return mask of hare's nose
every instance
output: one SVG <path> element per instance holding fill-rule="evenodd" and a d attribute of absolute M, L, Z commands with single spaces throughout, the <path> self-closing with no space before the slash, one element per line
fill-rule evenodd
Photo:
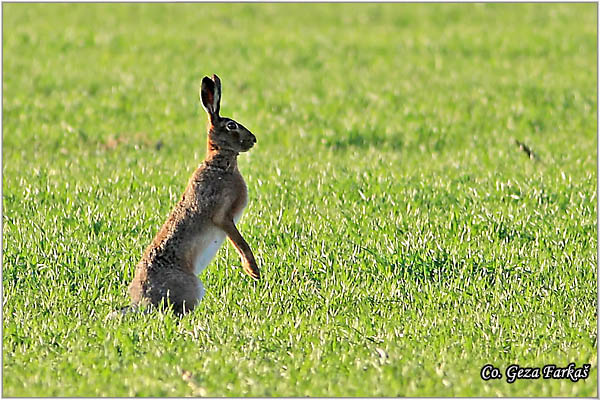
<path fill-rule="evenodd" d="M 253 143 L 256 143 L 257 141 L 256 137 L 253 135 L 252 135 L 251 139 Z"/>

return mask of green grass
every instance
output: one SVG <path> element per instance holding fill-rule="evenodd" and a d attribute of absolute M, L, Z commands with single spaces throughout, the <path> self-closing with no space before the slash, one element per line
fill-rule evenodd
<path fill-rule="evenodd" d="M 37 4 L 4 4 L 3 9 L 3 396 L 597 396 L 596 169 L 597 81 L 596 4 L 306 4 Z M 201 277 L 208 293 L 196 311 L 180 320 L 170 314 L 133 315 L 104 323 L 105 315 L 128 302 L 126 291 L 136 264 L 205 154 L 205 115 L 196 98 L 201 77 L 216 72 L 223 81 L 222 113 L 242 122 L 259 137 L 256 148 L 238 159 L 250 191 L 250 203 L 239 226 L 262 267 L 263 281 L 254 283 L 242 273 L 235 249 L 227 243 Z M 535 366 L 591 363 L 591 377 L 583 381 L 482 381 L 478 373 L 484 364 Z M 540 158 L 532 161 L 513 142 L 524 141 Z"/>

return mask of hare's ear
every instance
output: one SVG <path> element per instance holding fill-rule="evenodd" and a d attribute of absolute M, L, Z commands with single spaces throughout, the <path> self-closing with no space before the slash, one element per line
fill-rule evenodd
<path fill-rule="evenodd" d="M 213 80 L 215 84 L 215 99 L 214 101 L 216 105 L 216 114 L 219 115 L 220 111 L 221 90 L 221 81 L 219 77 L 215 74 L 213 74 Z"/>
<path fill-rule="evenodd" d="M 200 97 L 202 104 L 206 111 L 209 115 L 211 119 L 219 118 L 220 98 L 220 79 L 217 84 L 212 80 L 209 77 L 205 76 L 202 81 L 200 92 Z"/>

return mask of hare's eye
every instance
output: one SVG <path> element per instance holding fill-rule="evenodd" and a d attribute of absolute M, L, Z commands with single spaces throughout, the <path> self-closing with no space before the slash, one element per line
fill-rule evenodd
<path fill-rule="evenodd" d="M 226 129 L 232 131 L 232 130 L 236 130 L 238 127 L 238 126 L 235 122 L 231 121 L 228 121 L 226 125 Z"/>

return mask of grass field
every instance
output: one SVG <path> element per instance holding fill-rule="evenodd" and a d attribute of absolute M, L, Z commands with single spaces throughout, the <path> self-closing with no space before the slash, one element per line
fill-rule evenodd
<path fill-rule="evenodd" d="M 596 4 L 228 4 L 3 4 L 3 396 L 597 396 L 596 168 L 597 82 Z M 258 258 L 264 279 L 256 284 L 243 274 L 232 245 L 225 244 L 202 277 L 208 294 L 195 312 L 180 319 L 168 313 L 140 314 L 104 323 L 107 313 L 128 303 L 126 291 L 138 260 L 204 156 L 206 116 L 197 99 L 201 76 L 218 73 L 223 82 L 222 114 L 237 119 L 257 135 L 257 147 L 238 158 L 251 198 L 240 228 Z M 570 362 L 592 365 L 590 378 L 574 383 L 568 380 L 482 381 L 479 370 L 489 362 L 503 370 L 513 363 L 537 368 L 549 363 L 565 366 Z M 532 160 L 514 143 L 521 140 L 538 155 Z"/>

